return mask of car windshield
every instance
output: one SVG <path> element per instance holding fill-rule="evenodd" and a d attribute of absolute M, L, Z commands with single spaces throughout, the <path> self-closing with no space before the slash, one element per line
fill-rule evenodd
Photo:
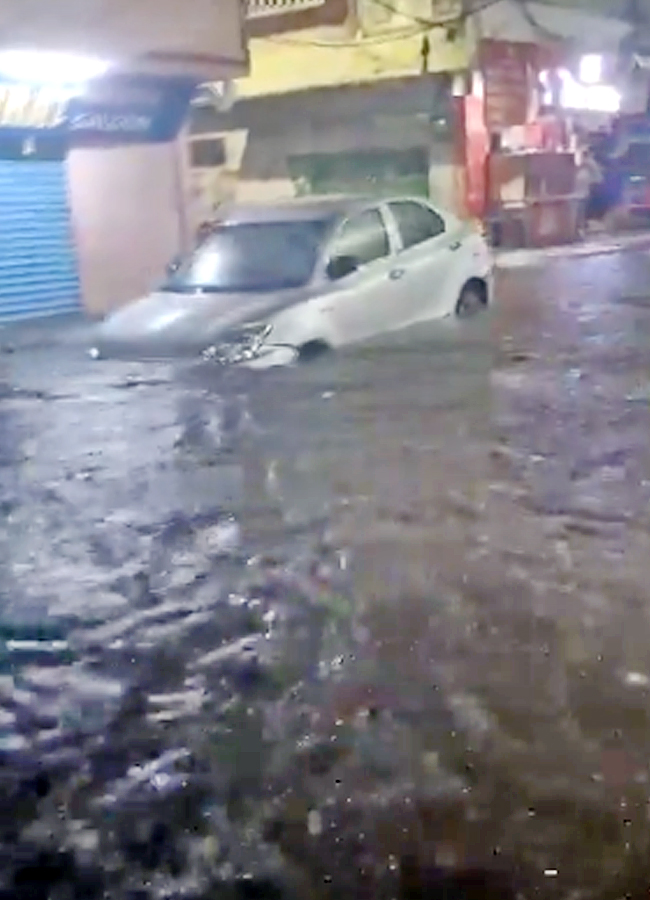
<path fill-rule="evenodd" d="M 168 280 L 162 289 L 177 292 L 246 292 L 269 291 L 302 287 L 311 279 L 316 264 L 320 244 L 328 224 L 327 220 L 285 221 L 225 225 L 216 229 L 180 266 Z"/>

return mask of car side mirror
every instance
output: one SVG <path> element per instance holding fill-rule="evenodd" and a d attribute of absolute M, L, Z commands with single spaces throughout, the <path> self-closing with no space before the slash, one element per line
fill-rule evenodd
<path fill-rule="evenodd" d="M 359 262 L 357 258 L 347 255 L 333 257 L 328 263 L 326 271 L 327 275 L 330 280 L 338 280 L 347 276 L 355 272 L 359 267 Z"/>
<path fill-rule="evenodd" d="M 166 274 L 169 278 L 176 273 L 179 269 L 181 264 L 181 257 L 176 257 L 168 263 L 166 267 Z"/>

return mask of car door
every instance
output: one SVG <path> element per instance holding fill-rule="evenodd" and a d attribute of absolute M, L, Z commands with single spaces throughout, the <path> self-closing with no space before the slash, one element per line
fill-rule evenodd
<path fill-rule="evenodd" d="M 435 318 L 446 314 L 453 310 L 457 298 L 452 296 L 455 283 L 456 256 L 461 248 L 461 242 L 458 235 L 448 229 L 446 220 L 427 203 L 412 199 L 390 201 L 387 205 L 398 235 L 399 247 L 393 266 L 393 277 L 401 285 L 403 293 L 402 297 L 404 325 L 428 318 Z"/>
<path fill-rule="evenodd" d="M 352 257 L 356 262 L 355 270 L 340 277 L 331 276 L 320 308 L 327 317 L 336 344 L 340 345 L 365 339 L 394 327 L 399 308 L 399 291 L 397 283 L 392 276 L 395 246 L 387 227 L 381 203 L 352 214 L 339 225 L 332 237 L 326 253 L 326 269 L 335 260 Z"/>

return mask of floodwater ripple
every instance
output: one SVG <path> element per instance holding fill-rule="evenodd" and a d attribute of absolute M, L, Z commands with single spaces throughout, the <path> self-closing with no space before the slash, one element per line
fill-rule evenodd
<path fill-rule="evenodd" d="M 0 405 L 0 888 L 7 897 L 195 898 L 264 896 L 609 898 L 646 896 L 650 885 L 648 803 L 650 631 L 648 608 L 650 350 L 642 338 L 650 326 L 642 296 L 649 260 L 630 254 L 503 273 L 495 312 L 473 323 L 446 323 L 305 369 L 259 375 L 220 372 L 212 366 L 132 366 L 86 362 L 72 342 L 51 342 L 7 356 Z"/>

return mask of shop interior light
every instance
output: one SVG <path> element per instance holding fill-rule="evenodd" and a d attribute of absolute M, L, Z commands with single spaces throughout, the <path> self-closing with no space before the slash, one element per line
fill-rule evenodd
<path fill-rule="evenodd" d="M 560 72 L 562 79 L 561 105 L 568 109 L 614 114 L 619 111 L 621 103 L 621 94 L 614 86 L 605 84 L 585 84 L 575 80 L 569 71 Z"/>
<path fill-rule="evenodd" d="M 606 84 L 600 85 L 590 85 L 587 89 L 587 97 L 588 109 L 595 112 L 611 113 L 614 114 L 620 111 L 622 99 L 621 93 L 614 87 Z"/>
<path fill-rule="evenodd" d="M 83 84 L 106 73 L 110 65 L 99 58 L 72 55 L 55 52 L 16 49 L 14 50 L 0 50 L 0 76 L 13 81 L 39 85 L 56 85 Z"/>
<path fill-rule="evenodd" d="M 613 85 L 603 84 L 584 83 L 575 79 L 573 75 L 566 69 L 559 69 L 558 74 L 562 83 L 560 95 L 560 103 L 565 109 L 614 114 L 620 110 L 622 97 L 620 93 Z M 548 73 L 544 72 L 540 74 L 544 92 L 544 103 L 550 106 L 553 102 L 552 92 L 550 88 Z"/>
<path fill-rule="evenodd" d="M 601 82 L 603 69 L 603 59 L 601 55 L 597 54 L 588 54 L 581 57 L 579 64 L 579 80 L 585 84 L 597 84 Z"/>

